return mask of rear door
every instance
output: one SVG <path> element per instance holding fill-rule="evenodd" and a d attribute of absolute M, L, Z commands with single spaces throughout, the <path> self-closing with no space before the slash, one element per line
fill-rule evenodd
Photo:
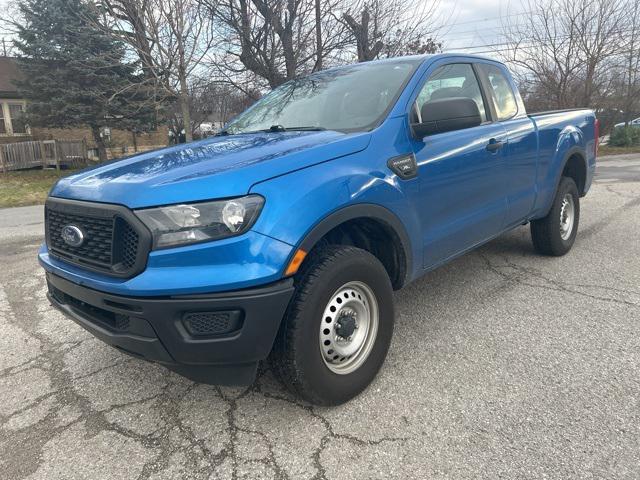
<path fill-rule="evenodd" d="M 538 159 L 538 135 L 533 122 L 527 115 L 522 101 L 507 69 L 502 64 L 486 63 L 477 63 L 478 71 L 486 93 L 491 103 L 490 107 L 496 120 L 506 131 L 508 142 L 505 149 L 505 174 L 506 180 L 503 187 L 508 201 L 508 209 L 505 223 L 505 227 L 516 225 L 526 220 L 532 211 L 537 193 L 536 183 Z"/>
<path fill-rule="evenodd" d="M 476 127 L 430 135 L 422 139 L 411 138 L 413 149 L 418 165 L 419 192 L 417 199 L 423 234 L 423 255 L 425 268 L 430 268 L 498 234 L 503 228 L 507 205 L 504 189 L 504 179 L 506 132 L 500 123 L 493 122 L 486 98 L 481 89 L 476 71 L 471 63 L 449 63 L 439 66 L 428 75 L 413 105 L 412 115 L 416 116 L 424 103 L 435 100 L 464 97 L 473 99 L 478 105 L 484 123 Z"/>

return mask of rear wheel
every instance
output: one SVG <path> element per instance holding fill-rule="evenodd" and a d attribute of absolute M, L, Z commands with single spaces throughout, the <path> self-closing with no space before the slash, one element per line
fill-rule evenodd
<path fill-rule="evenodd" d="M 375 377 L 386 356 L 393 330 L 394 315 L 391 283 L 385 269 L 378 259 L 362 249 L 342 246 L 327 246 L 312 253 L 296 279 L 296 292 L 283 322 L 277 343 L 271 356 L 272 365 L 276 373 L 289 389 L 311 403 L 322 405 L 336 405 L 346 402 L 364 390 Z"/>
<path fill-rule="evenodd" d="M 576 238 L 579 221 L 580 209 L 578 190 L 573 179 L 566 177 L 562 177 L 550 211 L 546 217 L 531 222 L 531 231 L 532 239 L 535 249 L 540 253 L 547 255 L 560 256 L 566 254 L 571 248 Z"/>

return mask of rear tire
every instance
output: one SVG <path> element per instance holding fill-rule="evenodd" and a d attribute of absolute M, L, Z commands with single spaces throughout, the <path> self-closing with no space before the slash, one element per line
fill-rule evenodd
<path fill-rule="evenodd" d="M 531 234 L 534 247 L 540 254 L 555 256 L 561 256 L 567 253 L 573 245 L 577 234 L 580 214 L 580 208 L 578 190 L 573 179 L 566 177 L 562 177 L 555 196 L 551 209 L 546 217 L 531 222 Z"/>
<path fill-rule="evenodd" d="M 391 283 L 386 270 L 376 257 L 364 250 L 346 246 L 326 246 L 312 252 L 296 278 L 296 291 L 284 319 L 270 359 L 274 372 L 290 390 L 312 404 L 328 406 L 341 404 L 360 394 L 375 377 L 385 359 L 393 333 L 394 313 Z"/>

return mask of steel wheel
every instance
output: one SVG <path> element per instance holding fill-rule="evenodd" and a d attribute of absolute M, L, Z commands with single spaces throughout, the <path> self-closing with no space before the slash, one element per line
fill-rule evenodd
<path fill-rule="evenodd" d="M 561 256 L 568 253 L 575 241 L 578 229 L 580 217 L 580 203 L 578 189 L 574 180 L 568 177 L 562 177 L 550 208 L 546 216 L 531 221 L 531 234 L 534 247 L 537 252 L 546 255 Z"/>
<path fill-rule="evenodd" d="M 563 196 L 560 212 L 560 235 L 563 240 L 567 240 L 571 236 L 573 229 L 575 216 L 575 212 L 573 196 L 569 193 Z"/>
<path fill-rule="evenodd" d="M 322 356 L 325 364 L 332 372 L 342 375 L 348 374 L 358 369 L 368 357 L 375 342 L 378 329 L 379 317 L 378 303 L 371 289 L 365 283 L 354 281 L 341 286 L 331 297 L 324 311 L 319 333 L 319 343 Z"/>
<path fill-rule="evenodd" d="M 342 404 L 360 394 L 374 379 L 383 363 L 390 345 L 394 323 L 393 291 L 389 276 L 383 264 L 369 252 L 352 246 L 328 245 L 319 246 L 310 252 L 301 271 L 297 275 L 297 285 L 270 358 L 274 372 L 290 390 L 312 404 L 326 406 Z"/>

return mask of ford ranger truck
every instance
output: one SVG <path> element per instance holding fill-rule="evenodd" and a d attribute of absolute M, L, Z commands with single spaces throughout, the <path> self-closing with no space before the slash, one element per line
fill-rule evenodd
<path fill-rule="evenodd" d="M 578 228 L 581 200 L 591 185 L 596 162 L 598 123 L 591 110 L 559 111 L 528 115 L 508 69 L 498 61 L 470 55 L 441 54 L 388 59 L 335 68 L 290 81 L 269 93 L 229 123 L 216 137 L 141 154 L 76 173 L 57 182 L 46 202 L 46 242 L 39 252 L 52 304 L 99 339 L 130 355 L 161 364 L 197 382 L 244 385 L 253 382 L 259 362 L 269 358 L 274 373 L 294 392 L 315 405 L 337 405 L 354 397 L 370 385 L 384 361 L 394 329 L 393 292 L 441 265 L 518 226 L 529 223 L 534 248 L 543 255 L 563 256 L 573 247 Z"/>

